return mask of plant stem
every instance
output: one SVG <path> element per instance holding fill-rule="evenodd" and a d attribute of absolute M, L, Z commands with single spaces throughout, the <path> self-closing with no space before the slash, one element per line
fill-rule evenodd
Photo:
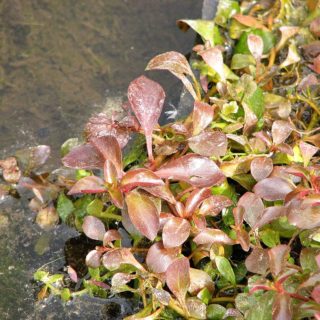
<path fill-rule="evenodd" d="M 168 307 L 172 309 L 180 315 L 185 318 L 187 318 L 187 316 L 183 309 L 179 307 L 173 299 L 170 299 L 168 306 Z"/>

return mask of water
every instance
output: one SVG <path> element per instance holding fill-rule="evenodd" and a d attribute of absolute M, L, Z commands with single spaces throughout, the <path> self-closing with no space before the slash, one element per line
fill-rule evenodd
<path fill-rule="evenodd" d="M 129 82 L 143 73 L 147 62 L 156 54 L 174 49 L 186 55 L 194 43 L 194 33 L 183 34 L 176 28 L 175 21 L 180 18 L 198 18 L 201 14 L 202 1 L 198 0 L 70 0 L 66 1 L 52 0 L 1 0 L 0 8 L 0 158 L 12 153 L 18 148 L 40 144 L 48 144 L 53 148 L 52 164 L 59 167 L 59 146 L 69 137 L 80 136 L 84 124 L 90 115 L 117 105 L 124 99 Z M 74 301 L 71 305 L 62 305 L 56 298 L 41 304 L 35 302 L 36 291 L 31 281 L 33 272 L 49 261 L 47 268 L 52 271 L 63 270 L 65 243 L 79 234 L 62 224 L 51 231 L 43 231 L 34 222 L 35 215 L 27 208 L 25 201 L 10 198 L 0 202 L 0 319 L 120 319 L 134 307 L 129 300 L 115 298 L 107 302 L 87 299 Z M 180 91 L 179 81 L 169 74 L 162 72 L 149 72 L 148 75 L 162 84 L 167 92 L 166 104 L 177 104 Z"/>

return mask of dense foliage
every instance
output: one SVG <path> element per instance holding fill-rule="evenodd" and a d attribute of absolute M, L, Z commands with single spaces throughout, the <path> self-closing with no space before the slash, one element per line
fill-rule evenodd
<path fill-rule="evenodd" d="M 201 36 L 203 43 L 192 48 L 197 56 L 191 67 L 185 57 L 177 52 L 167 52 L 154 57 L 147 66 L 147 70 L 167 70 L 179 78 L 194 99 L 194 110 L 187 118 L 159 127 L 158 122 L 166 95 L 160 85 L 144 76 L 131 81 L 128 90 L 128 102 L 111 118 L 103 114 L 94 115 L 86 125 L 85 142 L 80 144 L 77 139 L 70 139 L 62 147 L 64 167 L 48 175 L 36 175 L 33 170 L 48 158 L 48 147 L 40 146 L 1 162 L 3 177 L 9 183 L 18 182 L 18 190 L 32 189 L 35 196 L 30 205 L 37 213 L 37 224 L 46 229 L 62 220 L 83 232 L 87 237 L 97 241 L 97 246 L 85 257 L 90 276 L 81 280 L 74 267 L 68 266 L 68 274 L 51 275 L 43 268 L 35 272 L 35 279 L 43 283 L 39 298 L 45 298 L 49 293 L 60 295 L 66 301 L 80 294 L 90 294 L 105 297 L 123 292 L 130 292 L 141 299 L 141 312 L 126 319 L 175 319 L 179 316 L 190 319 L 285 319 L 320 318 L 320 172 L 319 157 L 320 137 L 319 128 L 320 110 L 318 101 L 320 65 L 320 8 L 317 0 L 299 1 L 288 0 L 245 2 L 220 0 L 215 21 L 182 20 L 177 23 L 184 31 L 190 27 Z M 10 192 L 10 187 L 1 185 L 2 194 Z M 76 283 L 80 291 L 75 291 L 70 281 Z"/>

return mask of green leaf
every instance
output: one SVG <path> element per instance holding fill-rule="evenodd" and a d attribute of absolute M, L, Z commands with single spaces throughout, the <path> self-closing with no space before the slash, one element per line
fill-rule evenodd
<path fill-rule="evenodd" d="M 80 145 L 80 142 L 78 138 L 70 138 L 63 143 L 61 147 L 61 156 L 63 157 L 67 154 L 75 147 Z"/>
<path fill-rule="evenodd" d="M 237 54 L 250 54 L 250 51 L 248 47 L 247 40 L 249 34 L 253 34 L 261 37 L 262 38 L 264 47 L 263 48 L 263 54 L 267 54 L 275 45 L 276 41 L 276 37 L 275 36 L 272 32 L 259 29 L 254 29 L 254 30 L 247 32 L 243 32 L 240 37 L 235 47 L 235 49 L 234 53 Z"/>
<path fill-rule="evenodd" d="M 240 174 L 230 177 L 237 182 L 243 187 L 247 190 L 250 191 L 251 191 L 253 187 L 256 183 L 255 179 L 253 178 L 251 174 Z"/>
<path fill-rule="evenodd" d="M 103 202 L 99 199 L 94 199 L 93 201 L 88 204 L 86 209 L 88 214 L 94 216 L 100 216 L 102 211 L 103 211 Z"/>
<path fill-rule="evenodd" d="M 45 283 L 48 284 L 52 284 L 54 283 L 62 280 L 64 276 L 61 274 L 55 274 L 51 276 L 50 276 Z"/>
<path fill-rule="evenodd" d="M 266 229 L 259 232 L 259 235 L 263 243 L 270 248 L 272 248 L 280 244 L 280 236 L 278 231 L 271 229 Z"/>
<path fill-rule="evenodd" d="M 134 139 L 130 146 L 128 151 L 124 156 L 123 162 L 123 166 L 124 168 L 135 163 L 141 163 L 147 158 L 147 154 L 145 146 L 146 145 L 145 138 L 142 134 L 138 134 Z"/>
<path fill-rule="evenodd" d="M 240 7 L 238 1 L 230 0 L 219 1 L 215 21 L 217 24 L 223 27 L 226 27 L 227 22 L 229 18 L 230 18 L 235 14 L 240 12 Z"/>
<path fill-rule="evenodd" d="M 234 285 L 236 284 L 236 280 L 234 272 L 229 261 L 229 260 L 222 256 L 215 256 L 215 262 L 218 270 L 223 277 L 229 282 Z"/>
<path fill-rule="evenodd" d="M 207 289 L 206 287 L 199 291 L 199 293 L 197 295 L 198 298 L 207 305 L 212 298 L 212 294 L 208 289 L 208 287 Z"/>
<path fill-rule="evenodd" d="M 93 196 L 91 195 L 86 195 L 82 197 L 74 202 L 75 209 L 74 213 L 77 218 L 82 218 L 87 215 L 87 206 L 92 202 L 93 198 Z"/>
<path fill-rule="evenodd" d="M 226 308 L 218 304 L 210 304 L 207 308 L 207 319 L 212 320 L 222 320 L 226 312 Z"/>
<path fill-rule="evenodd" d="M 234 54 L 231 61 L 231 69 L 235 69 L 235 70 L 244 68 L 249 66 L 250 65 L 255 65 L 256 63 L 255 59 L 254 58 L 251 54 Z"/>
<path fill-rule="evenodd" d="M 48 279 L 49 274 L 48 272 L 41 270 L 37 270 L 34 274 L 33 276 L 35 281 L 39 281 L 46 282 L 47 277 Z"/>
<path fill-rule="evenodd" d="M 272 291 L 267 291 L 260 297 L 259 297 L 251 307 L 245 319 L 250 320 L 271 320 L 272 318 L 272 307 L 274 299 L 274 292 Z"/>
<path fill-rule="evenodd" d="M 62 300 L 65 301 L 69 301 L 71 297 L 71 293 L 69 289 L 68 288 L 64 288 L 63 290 L 62 288 L 61 294 L 60 292 Z"/>
<path fill-rule="evenodd" d="M 245 97 L 244 101 L 255 114 L 259 120 L 260 119 L 263 117 L 264 111 L 264 97 L 263 92 L 261 88 L 257 87 L 257 88 L 252 95 L 248 96 Z"/>
<path fill-rule="evenodd" d="M 63 222 L 66 222 L 67 219 L 72 212 L 73 212 L 75 208 L 72 201 L 63 193 L 60 193 L 57 203 L 57 211 L 59 215 Z"/>
<path fill-rule="evenodd" d="M 319 249 L 313 248 L 303 248 L 300 254 L 300 264 L 303 270 L 303 271 L 310 272 L 315 272 L 318 270 L 318 266 L 316 260 L 316 256 L 320 253 Z"/>

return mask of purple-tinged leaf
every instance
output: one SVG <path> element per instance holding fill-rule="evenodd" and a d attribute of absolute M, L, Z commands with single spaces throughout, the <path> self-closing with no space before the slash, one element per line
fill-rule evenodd
<path fill-rule="evenodd" d="M 247 104 L 248 103 L 243 102 L 242 104 L 245 114 L 245 122 L 243 130 L 244 135 L 248 135 L 253 131 L 256 126 L 257 122 L 258 124 L 258 119 L 256 115 Z"/>
<path fill-rule="evenodd" d="M 67 267 L 67 272 L 71 280 L 76 283 L 78 282 L 78 276 L 76 271 L 70 266 Z"/>
<path fill-rule="evenodd" d="M 186 305 L 185 304 L 185 300 L 188 289 L 190 285 L 190 266 L 189 261 L 186 257 L 182 257 L 177 259 L 170 264 L 166 271 L 166 283 L 170 290 L 176 297 L 182 306 Z"/>
<path fill-rule="evenodd" d="M 91 250 L 87 255 L 85 261 L 87 266 L 91 268 L 96 268 L 100 267 L 101 263 L 100 259 L 102 254 L 99 251 L 95 250 Z"/>
<path fill-rule="evenodd" d="M 225 81 L 226 77 L 224 69 L 223 56 L 221 50 L 217 47 L 213 47 L 215 48 L 210 48 L 205 50 L 198 53 L 203 59 L 207 65 L 213 69 L 219 76 L 221 80 L 221 81 Z"/>
<path fill-rule="evenodd" d="M 294 154 L 293 150 L 291 146 L 285 143 L 282 143 L 278 144 L 275 148 L 275 150 L 277 150 L 281 152 L 282 153 L 292 156 L 294 156 Z"/>
<path fill-rule="evenodd" d="M 111 135 L 117 138 L 119 144 L 121 148 L 125 147 L 129 140 L 130 135 L 128 130 L 131 125 L 124 123 L 122 126 L 122 121 L 115 122 L 111 117 L 103 113 L 98 113 L 100 114 L 95 115 L 89 119 L 89 121 L 86 125 L 85 129 L 85 133 L 89 142 L 93 138 L 98 138 L 104 136 L 109 136 Z M 130 117 L 131 120 L 134 117 Z M 137 129 L 135 127 L 135 132 Z"/>
<path fill-rule="evenodd" d="M 126 205 L 123 206 L 121 213 L 122 218 L 121 222 L 125 229 L 131 236 L 140 237 L 142 238 L 143 236 L 137 229 L 133 224 L 131 220 L 130 219 L 128 212 L 128 209 Z"/>
<path fill-rule="evenodd" d="M 239 205 L 236 207 L 232 209 L 235 223 L 235 227 L 237 228 L 242 227 L 244 219 L 245 212 L 245 208 L 243 206 Z"/>
<path fill-rule="evenodd" d="M 316 154 L 319 149 L 319 148 L 307 143 L 303 141 L 300 141 L 299 145 L 302 157 L 303 157 L 304 166 L 307 166 L 312 157 Z"/>
<path fill-rule="evenodd" d="M 221 195 L 212 195 L 212 196 L 204 200 L 200 208 L 199 213 L 201 215 L 208 215 L 215 216 L 219 214 L 222 210 L 223 209 L 232 205 L 233 203 L 228 197 Z"/>
<path fill-rule="evenodd" d="M 311 295 L 314 300 L 319 304 L 320 304 L 320 284 L 316 286 L 312 291 Z"/>
<path fill-rule="evenodd" d="M 263 52 L 263 42 L 261 37 L 254 34 L 249 34 L 247 40 L 248 47 L 250 52 L 257 62 L 260 62 Z"/>
<path fill-rule="evenodd" d="M 272 248 L 268 250 L 269 260 L 270 266 L 270 270 L 274 277 L 276 277 L 284 270 L 289 252 L 289 247 L 286 245 L 279 245 L 277 246 Z"/>
<path fill-rule="evenodd" d="M 273 122 L 271 130 L 272 134 L 273 142 L 276 146 L 277 145 L 284 142 L 289 136 L 291 133 L 293 129 L 293 128 L 292 124 L 287 121 L 281 120 L 277 120 Z"/>
<path fill-rule="evenodd" d="M 244 219 L 251 227 L 252 228 L 259 220 L 263 213 L 264 209 L 264 205 L 260 197 L 255 194 L 251 192 L 247 192 L 243 195 L 242 195 L 238 202 L 237 206 L 239 207 L 243 207 L 244 209 Z"/>
<path fill-rule="evenodd" d="M 269 201 L 284 200 L 287 194 L 294 190 L 295 187 L 290 183 L 284 179 L 275 177 L 275 178 L 271 177 L 273 178 L 267 178 L 260 181 L 255 185 L 253 189 L 254 193 L 265 200 Z"/>
<path fill-rule="evenodd" d="M 271 158 L 265 157 L 258 157 L 254 159 L 253 159 L 250 166 L 251 170 L 251 173 L 254 179 L 257 181 L 263 180 L 263 179 L 268 177 L 271 173 L 273 169 L 273 163 Z"/>
<path fill-rule="evenodd" d="M 181 80 L 186 88 L 190 93 L 194 99 L 197 99 L 197 96 L 193 87 L 186 75 L 190 76 L 191 78 L 195 78 L 192 71 L 186 58 L 180 52 L 171 51 L 155 56 L 148 64 L 146 70 L 167 70 L 177 77 L 177 78 Z"/>
<path fill-rule="evenodd" d="M 87 237 L 88 237 L 95 240 L 100 240 L 102 241 L 106 232 L 105 227 L 102 221 L 97 218 L 93 216 L 86 216 L 84 219 L 82 227 L 83 231 Z"/>
<path fill-rule="evenodd" d="M 197 210 L 199 206 L 203 201 L 211 196 L 211 190 L 208 188 L 203 188 L 201 189 L 196 189 L 193 191 L 191 193 L 188 197 L 185 206 L 184 215 L 185 217 L 189 217 Z"/>
<path fill-rule="evenodd" d="M 277 293 L 274 299 L 274 301 L 272 309 L 272 319 L 275 320 L 291 320 L 292 318 L 291 302 L 291 298 L 289 294 L 283 293 Z"/>
<path fill-rule="evenodd" d="M 111 242 L 118 240 L 121 240 L 121 235 L 117 230 L 111 229 L 104 234 L 103 239 L 103 244 L 104 246 L 108 246 Z"/>
<path fill-rule="evenodd" d="M 243 251 L 248 252 L 250 249 L 250 238 L 248 233 L 245 229 L 241 227 L 242 228 L 237 228 L 236 231 L 237 243 L 239 243 Z"/>
<path fill-rule="evenodd" d="M 119 249 L 114 249 L 109 251 L 103 255 L 102 260 L 104 267 L 111 271 L 113 271 L 119 269 L 121 265 L 126 264 L 132 265 L 133 266 L 141 271 L 145 271 L 145 270 L 141 264 L 136 260 L 132 253 L 131 253 L 129 248 L 121 248 Z"/>
<path fill-rule="evenodd" d="M 103 170 L 104 172 L 104 178 L 105 182 L 109 184 L 113 184 L 117 182 L 117 178 L 118 176 L 117 171 L 114 165 L 110 160 L 106 160 L 104 164 Z"/>
<path fill-rule="evenodd" d="M 311 229 L 315 228 L 320 227 L 320 205 L 315 198 L 314 205 L 312 205 L 312 201 L 308 203 L 308 197 L 303 200 L 294 200 L 289 203 L 288 210 L 288 219 L 289 223 L 301 229 Z"/>
<path fill-rule="evenodd" d="M 319 38 L 320 36 L 320 17 L 318 17 L 312 21 L 310 25 L 310 30 L 315 36 Z"/>
<path fill-rule="evenodd" d="M 253 249 L 253 250 L 250 254 L 246 259 L 245 261 L 245 265 L 248 271 L 259 274 L 264 275 L 265 275 L 267 270 L 269 267 L 269 258 L 268 251 L 267 249 L 259 248 L 258 247 Z"/>
<path fill-rule="evenodd" d="M 252 229 L 256 229 L 260 228 L 274 220 L 277 219 L 282 216 L 286 215 L 287 210 L 288 209 L 282 206 L 271 206 L 273 207 L 269 207 L 265 208 L 262 214 L 259 219 L 255 224 Z"/>
<path fill-rule="evenodd" d="M 119 288 L 123 286 L 132 280 L 138 277 L 136 276 L 138 275 L 119 272 L 115 274 L 114 274 L 111 281 L 112 287 L 112 289 L 115 289 L 115 291 L 119 291 L 116 289 Z"/>
<path fill-rule="evenodd" d="M 171 218 L 176 217 L 171 213 L 161 212 L 160 215 L 160 230 L 162 230 L 167 221 Z"/>
<path fill-rule="evenodd" d="M 144 76 L 140 76 L 140 77 L 132 81 L 129 86 L 128 91 L 128 97 L 131 107 L 140 123 L 143 130 L 145 134 L 147 143 L 147 148 L 149 160 L 153 161 L 152 148 L 152 133 L 154 129 L 158 122 L 162 109 L 165 97 L 165 93 L 162 87 L 157 83 L 151 80 Z"/>
<path fill-rule="evenodd" d="M 228 144 L 226 135 L 222 132 L 218 131 L 206 131 L 208 132 L 203 132 L 196 136 L 194 136 L 188 139 L 188 143 L 191 150 L 199 155 L 211 157 L 212 156 L 218 157 L 226 155 Z"/>
<path fill-rule="evenodd" d="M 163 305 L 167 306 L 169 304 L 171 297 L 171 295 L 166 291 L 162 289 L 152 288 L 152 293 L 153 297 L 155 297 L 157 301 L 161 303 Z"/>
<path fill-rule="evenodd" d="M 312 273 L 307 280 L 306 280 L 299 285 L 299 288 L 302 288 L 313 287 L 318 284 L 320 283 L 320 272 L 314 272 L 316 273 Z"/>
<path fill-rule="evenodd" d="M 204 102 L 200 101 L 195 101 L 194 104 L 194 108 L 192 116 L 193 134 L 193 135 L 197 135 L 201 133 L 205 128 L 209 126 L 213 119 L 214 115 L 214 107 Z"/>
<path fill-rule="evenodd" d="M 205 216 L 195 215 L 192 216 L 192 221 L 194 225 L 198 230 L 199 231 L 200 231 L 204 230 L 207 226 L 207 222 Z"/>
<path fill-rule="evenodd" d="M 165 248 L 172 248 L 181 246 L 188 238 L 190 234 L 190 230 L 191 228 L 190 223 L 186 220 L 182 218 L 177 217 L 173 217 L 168 219 L 163 228 L 162 235 L 163 244 Z"/>
<path fill-rule="evenodd" d="M 73 187 L 69 190 L 68 195 L 72 195 L 82 193 L 102 193 L 107 191 L 107 189 L 104 185 L 104 181 L 100 178 L 96 176 L 88 176 L 81 179 L 75 183 Z"/>
<path fill-rule="evenodd" d="M 193 268 L 190 268 L 190 287 L 189 285 L 188 292 L 192 295 L 196 295 L 201 289 L 206 288 L 211 292 L 215 291 L 214 290 L 214 283 L 208 273 L 202 270 Z"/>
<path fill-rule="evenodd" d="M 120 146 L 116 138 L 116 137 L 109 135 L 110 136 L 105 136 L 97 138 L 91 138 L 90 143 L 101 153 L 105 160 L 110 160 L 116 168 L 118 175 L 121 175 L 122 171 L 122 154 Z"/>
<path fill-rule="evenodd" d="M 213 161 L 208 158 L 199 155 L 193 154 L 188 154 L 179 158 L 172 160 L 161 167 L 156 173 L 156 174 L 162 178 L 168 179 L 181 180 L 186 182 L 194 186 L 199 187 L 206 187 L 220 184 L 224 181 L 225 177 L 217 165 Z"/>
<path fill-rule="evenodd" d="M 159 186 L 147 187 L 143 187 L 144 190 L 148 192 L 154 196 L 162 199 L 172 204 L 175 204 L 176 202 L 176 201 L 171 191 L 167 185 L 161 185 Z"/>
<path fill-rule="evenodd" d="M 154 240 L 160 227 L 160 224 L 158 211 L 153 201 L 146 195 L 136 190 L 134 190 L 126 195 L 125 200 L 128 208 L 128 212 L 130 219 L 139 232 L 150 240 Z"/>
<path fill-rule="evenodd" d="M 157 273 L 162 273 L 166 272 L 167 269 L 170 264 L 176 259 L 177 259 L 178 253 L 179 255 L 180 248 L 164 248 L 163 243 L 161 242 L 156 242 L 149 248 L 146 259 L 146 263 L 148 267 L 152 272 Z"/>
<path fill-rule="evenodd" d="M 206 304 L 199 299 L 195 297 L 190 297 L 186 299 L 186 305 L 188 312 L 188 313 L 192 320 L 193 319 L 207 319 L 207 308 Z"/>
<path fill-rule="evenodd" d="M 297 88 L 299 92 L 300 91 L 304 91 L 308 88 L 312 86 L 318 85 L 319 84 L 319 80 L 317 78 L 314 74 L 308 74 L 301 80 Z"/>
<path fill-rule="evenodd" d="M 232 245 L 236 243 L 233 240 L 229 238 L 227 234 L 222 231 L 218 229 L 216 229 L 206 228 L 197 235 L 193 240 L 197 245 L 218 243 Z"/>
<path fill-rule="evenodd" d="M 90 144 L 85 144 L 80 146 L 73 148 L 66 156 L 62 158 L 62 162 L 64 166 L 77 169 L 94 169 L 98 168 L 99 169 L 103 167 L 105 161 L 102 155 L 95 147 Z"/>
<path fill-rule="evenodd" d="M 128 192 L 133 189 L 137 187 L 145 187 L 164 186 L 165 184 L 155 173 L 147 169 L 143 168 L 137 168 L 139 169 L 134 169 L 127 172 L 123 177 L 120 183 L 120 189 L 124 192 Z"/>

